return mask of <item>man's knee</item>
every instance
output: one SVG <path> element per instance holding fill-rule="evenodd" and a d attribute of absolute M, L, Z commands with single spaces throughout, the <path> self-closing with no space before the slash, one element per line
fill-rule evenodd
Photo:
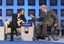
<path fill-rule="evenodd" d="M 41 23 L 36 24 L 39 26 L 40 26 L 44 25 Z"/>

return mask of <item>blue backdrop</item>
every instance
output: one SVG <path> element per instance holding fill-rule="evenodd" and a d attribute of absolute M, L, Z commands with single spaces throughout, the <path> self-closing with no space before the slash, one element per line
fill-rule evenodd
<path fill-rule="evenodd" d="M 39 13 L 40 5 L 45 4 L 46 5 L 48 9 L 52 9 L 55 10 L 56 14 L 57 12 L 58 18 L 58 24 L 62 26 L 64 29 L 64 14 L 63 16 L 64 12 L 64 0 L 0 0 L 0 18 L 4 23 L 7 19 L 11 18 L 12 13 L 17 13 L 17 9 L 22 8 L 26 9 L 25 10 L 25 16 L 27 20 L 29 20 L 31 19 L 29 15 L 28 17 L 28 13 L 31 13 L 35 15 L 35 17 L 39 18 L 37 17 L 39 17 Z M 2 1 L 2 2 L 1 3 L 1 1 Z M 1 14 L 2 14 L 2 15 L 1 16 Z M 29 21 L 27 21 L 27 22 L 28 22 Z"/>

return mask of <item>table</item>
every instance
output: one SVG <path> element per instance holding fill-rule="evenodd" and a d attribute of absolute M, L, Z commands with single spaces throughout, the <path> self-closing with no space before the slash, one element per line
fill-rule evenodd
<path fill-rule="evenodd" d="M 21 28 L 21 40 L 24 41 L 33 41 L 34 33 L 34 24 L 32 23 L 22 23 Z"/>

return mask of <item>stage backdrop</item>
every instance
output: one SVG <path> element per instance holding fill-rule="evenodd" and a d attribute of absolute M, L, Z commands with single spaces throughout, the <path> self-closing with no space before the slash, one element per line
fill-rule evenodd
<path fill-rule="evenodd" d="M 18 9 L 20 8 L 24 8 L 25 10 L 25 16 L 27 20 L 27 22 L 30 22 L 31 20 L 30 16 L 29 15 L 29 14 L 33 14 L 34 16 L 38 18 L 40 13 L 39 10 L 40 12 L 40 7 L 43 3 L 44 4 L 46 5 L 48 9 L 53 9 L 56 13 L 58 17 L 58 24 L 61 25 L 62 29 L 64 28 L 64 0 L 0 0 L 0 22 L 4 22 L 8 19 L 11 18 L 11 17 L 13 13 L 17 13 Z"/>

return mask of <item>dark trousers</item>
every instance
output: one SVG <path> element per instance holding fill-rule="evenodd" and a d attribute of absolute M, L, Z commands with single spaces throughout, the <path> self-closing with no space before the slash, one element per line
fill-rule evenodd
<path fill-rule="evenodd" d="M 40 22 L 38 23 L 36 29 L 37 27 L 37 32 L 36 32 L 38 36 L 46 36 L 47 34 L 47 27 L 50 22 Z"/>
<path fill-rule="evenodd" d="M 17 34 L 19 33 L 17 31 L 16 28 L 20 28 L 22 26 L 17 26 L 19 25 L 15 22 L 11 22 L 11 32 L 10 36 L 11 36 L 10 40 L 13 40 L 14 30 L 16 35 Z M 20 22 L 20 24 L 21 24 L 21 23 Z"/>
<path fill-rule="evenodd" d="M 10 40 L 13 40 L 14 30 L 17 35 L 17 31 L 16 28 L 11 27 L 13 28 L 11 28 L 11 32 L 10 36 L 11 36 Z"/>

